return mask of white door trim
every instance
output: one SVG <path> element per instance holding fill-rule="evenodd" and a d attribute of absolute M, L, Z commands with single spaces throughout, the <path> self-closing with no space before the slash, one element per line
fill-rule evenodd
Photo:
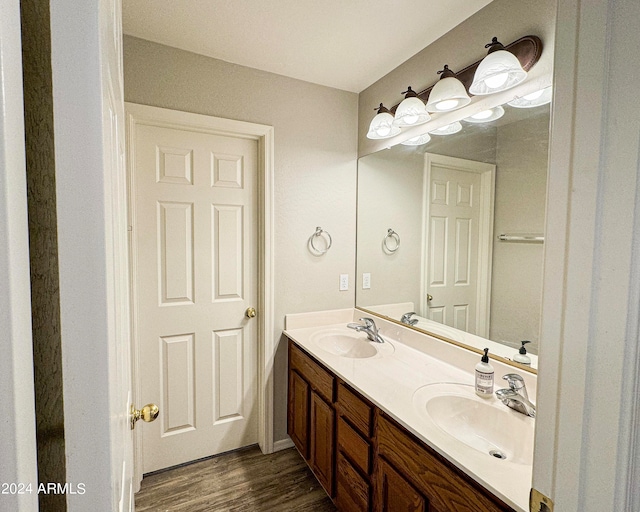
<path fill-rule="evenodd" d="M 20 0 L 0 0 L 0 98 L 5 98 L 0 103 L 0 291 L 0 333 L 0 391 L 3 419 L 0 424 L 0 482 L 32 484 L 34 491 L 37 484 L 37 474 L 32 342 L 30 281 L 25 158 L 21 39 L 20 30 Z M 24 512 L 37 510 L 37 492 L 32 493 L 1 495 L 2 506 L 9 510 Z"/>
<path fill-rule="evenodd" d="M 607 1 L 567 0 L 558 3 L 554 66 L 554 92 L 547 205 L 540 357 L 538 380 L 533 486 L 555 501 L 555 510 L 639 510 L 640 442 L 638 391 L 640 384 L 640 230 L 640 104 L 628 100 L 628 85 L 637 82 L 640 8 L 637 0 L 611 0 Z"/>
<path fill-rule="evenodd" d="M 274 129 L 269 126 L 125 102 L 128 152 L 127 161 L 129 192 L 129 213 L 133 214 L 132 198 L 135 196 L 132 183 L 135 149 L 135 131 L 137 126 L 148 125 L 178 129 L 187 129 L 204 133 L 248 138 L 258 141 L 258 216 L 259 220 L 258 237 L 258 361 L 258 433 L 259 445 L 263 453 L 274 452 L 273 427 L 273 364 L 275 352 L 273 306 L 274 302 L 273 217 Z M 139 351 L 135 327 L 136 310 L 135 305 L 135 265 L 131 264 L 132 328 L 132 362 L 134 403 L 137 403 L 140 392 L 137 376 L 140 368 Z M 136 430 L 135 469 L 134 483 L 142 480 L 142 457 L 140 433 Z M 134 255 L 133 237 L 130 237 L 130 258 Z M 129 225 L 135 224 L 130 216 Z"/>
<path fill-rule="evenodd" d="M 427 244 L 429 239 L 429 215 L 430 211 L 429 190 L 432 163 L 453 167 L 462 171 L 480 174 L 481 188 L 479 196 L 480 206 L 478 273 L 476 328 L 476 335 L 488 338 L 490 312 L 492 256 L 493 241 L 494 202 L 496 165 L 434 154 L 425 153 L 423 181 L 422 245 L 421 264 L 420 310 L 425 312 L 427 304 L 426 297 L 427 291 L 426 272 L 428 260 Z"/>

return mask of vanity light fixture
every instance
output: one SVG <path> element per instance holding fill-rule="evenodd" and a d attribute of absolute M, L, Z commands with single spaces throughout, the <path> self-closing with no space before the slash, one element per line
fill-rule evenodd
<path fill-rule="evenodd" d="M 509 89 L 517 85 L 526 79 L 527 73 L 523 68 L 518 59 L 514 54 L 510 52 L 498 41 L 496 37 L 493 37 L 492 42 L 484 46 L 489 49 L 488 54 L 480 63 L 475 73 L 473 81 L 468 91 L 474 95 L 485 95 Z"/>
<path fill-rule="evenodd" d="M 445 65 L 443 70 L 436 72 L 442 76 L 431 90 L 426 107 L 429 112 L 446 112 L 458 109 L 469 104 L 471 100 L 466 91 L 464 84 L 457 78 L 455 73 L 449 69 L 448 65 Z"/>
<path fill-rule="evenodd" d="M 372 139 L 383 139 L 395 136 L 400 133 L 400 128 L 394 125 L 394 118 L 390 111 L 380 103 L 379 107 L 375 109 L 378 113 L 373 119 L 370 124 L 369 130 L 367 134 L 367 138 Z"/>
<path fill-rule="evenodd" d="M 519 108 L 531 108 L 548 104 L 552 99 L 552 87 L 549 86 L 545 88 L 515 99 L 509 102 L 508 105 Z"/>
<path fill-rule="evenodd" d="M 418 94 L 409 86 L 407 90 L 401 94 L 405 94 L 405 98 L 397 107 L 393 124 L 398 127 L 413 126 L 425 123 L 431 119 L 423 101 L 418 98 Z"/>
<path fill-rule="evenodd" d="M 493 108 L 485 110 L 464 119 L 464 121 L 477 124 L 482 123 L 490 122 L 498 119 L 502 117 L 505 112 L 502 106 L 497 106 Z"/>
<path fill-rule="evenodd" d="M 462 124 L 458 121 L 449 124 L 431 131 L 428 133 L 435 135 L 448 135 L 457 133 L 462 130 Z"/>
<path fill-rule="evenodd" d="M 404 141 L 400 144 L 410 146 L 415 146 L 422 145 L 428 143 L 431 139 L 430 135 L 428 133 L 424 133 L 424 134 L 416 136 Z"/>

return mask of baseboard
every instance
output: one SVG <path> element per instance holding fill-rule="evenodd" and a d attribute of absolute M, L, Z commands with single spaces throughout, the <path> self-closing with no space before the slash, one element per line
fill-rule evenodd
<path fill-rule="evenodd" d="M 279 440 L 274 442 L 273 447 L 273 451 L 275 452 L 287 449 L 295 446 L 292 440 L 288 437 L 285 439 Z"/>

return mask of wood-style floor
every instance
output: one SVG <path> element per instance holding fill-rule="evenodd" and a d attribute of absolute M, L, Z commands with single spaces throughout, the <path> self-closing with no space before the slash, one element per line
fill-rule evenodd
<path fill-rule="evenodd" d="M 135 507 L 137 512 L 151 511 L 174 512 L 234 511 L 251 512 L 273 511 L 332 512 L 336 509 L 297 451 L 293 448 L 264 456 L 256 446 L 229 453 L 147 476 L 143 479 L 140 492 L 135 495 Z"/>

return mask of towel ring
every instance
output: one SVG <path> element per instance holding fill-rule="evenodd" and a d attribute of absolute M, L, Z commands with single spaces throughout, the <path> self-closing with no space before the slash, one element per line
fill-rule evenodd
<path fill-rule="evenodd" d="M 309 237 L 308 244 L 312 253 L 313 254 L 319 256 L 323 255 L 331 248 L 332 244 L 332 240 L 331 235 L 320 227 L 317 227 L 315 232 Z M 326 246 L 325 248 L 317 247 L 314 242 L 320 237 L 325 241 Z"/>
<path fill-rule="evenodd" d="M 387 234 L 383 240 L 383 244 L 386 252 L 391 254 L 396 252 L 400 245 L 400 237 L 393 229 L 389 228 Z"/>

